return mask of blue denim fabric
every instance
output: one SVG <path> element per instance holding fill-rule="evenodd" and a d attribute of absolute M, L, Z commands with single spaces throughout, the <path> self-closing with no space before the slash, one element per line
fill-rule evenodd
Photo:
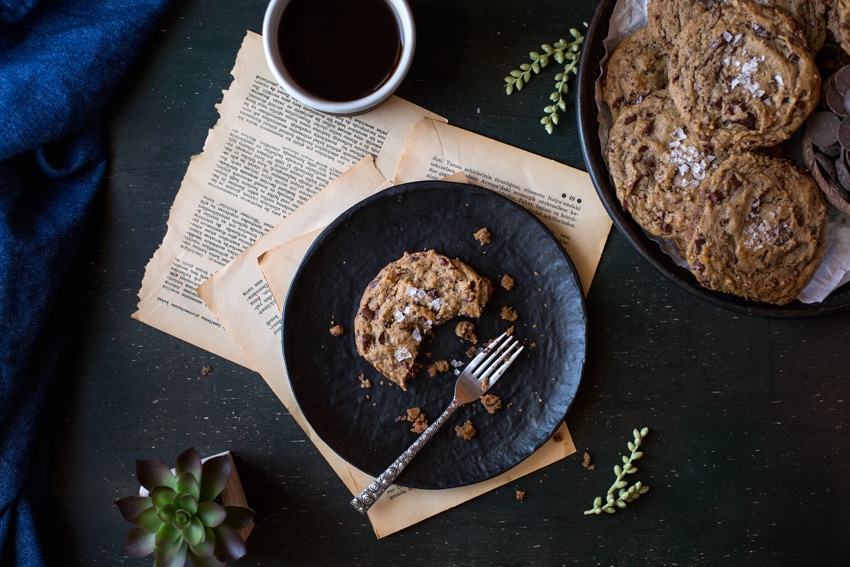
<path fill-rule="evenodd" d="M 46 564 L 43 556 L 44 502 L 47 485 L 49 437 L 46 412 L 52 391 L 61 378 L 63 350 L 68 341 L 62 329 L 67 322 L 57 320 L 57 298 L 70 277 L 95 198 L 103 184 L 106 170 L 106 155 L 100 123 L 107 102 L 145 44 L 169 0 L 0 0 L 0 565 L 7 567 L 40 567 Z"/>

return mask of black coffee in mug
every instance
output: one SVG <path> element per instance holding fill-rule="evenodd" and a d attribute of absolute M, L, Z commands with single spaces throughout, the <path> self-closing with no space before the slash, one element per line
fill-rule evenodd
<path fill-rule="evenodd" d="M 284 66 L 292 79 L 306 91 L 318 97 L 332 101 L 352 101 L 372 94 L 384 84 L 398 65 L 402 49 L 399 23 L 391 6 L 384 0 L 291 0 L 284 9 L 280 21 L 277 40 Z"/>

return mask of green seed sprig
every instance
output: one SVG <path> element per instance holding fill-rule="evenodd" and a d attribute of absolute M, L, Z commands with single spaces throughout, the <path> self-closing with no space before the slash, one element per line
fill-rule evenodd
<path fill-rule="evenodd" d="M 576 75 L 577 71 L 581 48 L 585 38 L 577 29 L 573 28 L 569 31 L 573 41 L 561 39 L 553 44 L 545 44 L 541 45 L 542 52 L 534 51 L 529 53 L 530 62 L 522 63 L 519 69 L 512 70 L 506 78 L 504 87 L 507 95 L 511 95 L 515 91 L 521 91 L 525 85 L 529 82 L 534 74 L 539 74 L 553 60 L 557 63 L 564 66 L 563 71 L 555 74 L 555 91 L 550 94 L 549 99 L 552 104 L 547 105 L 544 109 L 545 116 L 540 120 L 548 134 L 552 134 L 555 125 L 559 123 L 559 111 L 566 111 L 566 101 L 564 96 L 569 92 L 569 75 Z"/>
<path fill-rule="evenodd" d="M 615 481 L 608 490 L 605 498 L 597 497 L 593 503 L 593 508 L 584 511 L 584 515 L 597 515 L 603 513 L 613 513 L 622 508 L 626 508 L 628 504 L 636 500 L 642 495 L 649 491 L 649 486 L 644 485 L 639 481 L 630 486 L 625 479 L 627 475 L 636 473 L 638 469 L 634 466 L 633 462 L 643 457 L 643 452 L 639 450 L 643 440 L 649 434 L 649 429 L 645 427 L 640 430 L 633 429 L 633 440 L 628 443 L 630 455 L 622 457 L 623 465 L 615 465 L 614 470 L 616 477 Z"/>

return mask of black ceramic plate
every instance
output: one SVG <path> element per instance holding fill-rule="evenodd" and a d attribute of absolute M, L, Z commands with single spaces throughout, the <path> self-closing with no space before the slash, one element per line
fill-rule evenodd
<path fill-rule="evenodd" d="M 451 371 L 430 378 L 424 370 L 408 384 L 407 393 L 388 382 L 356 352 L 352 325 L 364 289 L 385 265 L 409 252 L 431 249 L 462 260 L 493 281 L 495 291 L 481 318 L 475 321 L 479 342 L 493 338 L 512 325 L 525 350 L 491 391 L 501 397 L 506 407 L 491 416 L 479 403 L 462 406 L 398 478 L 399 485 L 431 489 L 457 487 L 486 480 L 517 465 L 550 438 L 563 420 L 577 390 L 583 370 L 586 348 L 586 315 L 581 285 L 570 259 L 549 230 L 525 209 L 496 193 L 465 184 L 425 181 L 392 187 L 352 207 L 322 232 L 305 256 L 287 296 L 283 318 L 283 352 L 295 398 L 309 423 L 326 443 L 348 463 L 376 477 L 417 438 L 408 423 L 397 421 L 411 407 L 420 407 L 433 422 L 451 401 L 456 377 Z M 465 352 L 470 345 L 455 337 L 453 322 L 449 322 L 424 341 L 423 352 L 432 352 L 432 360 L 467 361 Z M 470 418 L 479 432 L 470 440 L 462 440 L 453 429 Z M 483 226 L 490 230 L 494 241 L 482 247 L 472 234 Z M 514 307 L 520 318 L 512 324 L 498 315 L 502 306 Z M 509 292 L 498 284 L 506 272 L 517 281 Z M 344 325 L 344 335 L 334 338 L 329 331 L 332 324 Z M 360 388 L 360 374 L 372 381 L 372 388 Z"/>
<path fill-rule="evenodd" d="M 605 208 L 618 229 L 641 255 L 666 277 L 688 291 L 716 305 L 735 311 L 769 317 L 800 318 L 831 314 L 850 309 L 850 284 L 841 287 L 820 303 L 810 304 L 795 301 L 785 306 L 779 306 L 743 300 L 737 297 L 708 290 L 702 287 L 688 270 L 678 265 L 658 247 L 620 206 L 603 157 L 599 137 L 598 109 L 594 95 L 594 85 L 600 74 L 600 62 L 606 53 L 603 42 L 608 33 L 609 21 L 617 0 L 602 0 L 597 7 L 584 41 L 578 74 L 577 107 L 580 140 L 584 157 L 588 171 Z"/>

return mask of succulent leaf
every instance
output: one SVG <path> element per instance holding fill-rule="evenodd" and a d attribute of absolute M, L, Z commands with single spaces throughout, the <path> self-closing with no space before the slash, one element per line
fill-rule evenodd
<path fill-rule="evenodd" d="M 190 553 L 192 556 L 194 562 L 195 556 L 205 558 L 214 557 L 215 545 L 215 535 L 212 528 L 206 527 L 204 529 L 204 539 L 198 544 L 190 547 Z"/>
<path fill-rule="evenodd" d="M 158 459 L 136 460 L 136 475 L 139 482 L 142 486 L 150 491 L 153 487 L 160 486 L 176 487 L 176 478 L 168 466 L 162 461 Z"/>
<path fill-rule="evenodd" d="M 255 511 L 250 508 L 242 506 L 232 506 L 226 505 L 224 508 L 226 512 L 226 518 L 223 522 L 236 529 L 240 529 L 248 527 L 256 514 Z"/>
<path fill-rule="evenodd" d="M 155 541 L 155 557 L 160 560 L 165 561 L 169 560 L 173 557 L 178 554 L 182 546 L 184 546 L 184 542 L 181 531 L 169 525 L 164 525 L 157 534 Z"/>
<path fill-rule="evenodd" d="M 198 478 L 194 476 L 194 473 L 186 472 L 178 477 L 176 488 L 177 491 L 187 493 L 191 495 L 196 499 L 200 499 L 200 484 Z"/>
<path fill-rule="evenodd" d="M 204 526 L 199 518 L 193 517 L 187 526 L 183 531 L 183 537 L 189 546 L 195 546 L 204 541 Z"/>
<path fill-rule="evenodd" d="M 174 524 L 174 517 L 177 509 L 174 505 L 169 503 L 159 509 L 157 514 L 160 520 L 165 523 L 170 524 Z"/>
<path fill-rule="evenodd" d="M 198 507 L 198 501 L 193 495 L 186 493 L 179 493 L 175 501 L 175 505 L 189 513 L 194 515 L 197 511 Z"/>
<path fill-rule="evenodd" d="M 160 558 L 160 551 L 158 547 L 154 553 L 155 558 L 154 567 L 184 567 L 187 557 L 188 547 L 184 541 L 182 543 L 175 554 L 168 557 L 164 555 Z"/>
<path fill-rule="evenodd" d="M 187 528 L 190 526 L 194 516 L 190 513 L 185 510 L 179 508 L 175 508 L 174 516 L 172 520 L 172 524 L 177 528 L 182 530 Z"/>
<path fill-rule="evenodd" d="M 188 448 L 178 456 L 175 464 L 176 476 L 179 478 L 188 473 L 192 475 L 197 479 L 201 479 L 202 469 L 202 460 L 197 451 L 193 448 Z"/>
<path fill-rule="evenodd" d="M 224 522 L 228 518 L 228 513 L 224 506 L 212 501 L 207 501 L 199 503 L 196 515 L 206 527 L 213 528 L 218 526 Z"/>
<path fill-rule="evenodd" d="M 155 547 L 155 533 L 147 531 L 140 527 L 135 527 L 128 531 L 125 537 L 124 550 L 127 553 L 135 557 L 144 557 L 152 553 Z"/>
<path fill-rule="evenodd" d="M 177 494 L 174 489 L 168 486 L 154 486 L 150 492 L 150 499 L 155 507 L 159 509 L 171 503 Z"/>
<path fill-rule="evenodd" d="M 155 544 L 157 547 L 169 544 L 176 541 L 178 545 L 182 540 L 182 532 L 177 528 L 170 524 L 165 524 L 157 531 L 156 535 Z"/>
<path fill-rule="evenodd" d="M 127 496 L 117 499 L 115 502 L 125 520 L 133 522 L 138 515 L 149 508 L 153 506 L 151 498 L 139 496 Z"/>
<path fill-rule="evenodd" d="M 141 528 L 151 533 L 156 533 L 163 523 L 154 507 L 151 507 L 139 514 L 133 521 L 136 524 Z"/>
<path fill-rule="evenodd" d="M 213 529 L 215 536 L 215 556 L 219 559 L 225 562 L 230 562 L 235 561 L 244 556 L 247 551 L 245 543 L 238 531 L 226 524 L 222 524 Z"/>
<path fill-rule="evenodd" d="M 200 501 L 213 500 L 220 495 L 229 481 L 232 471 L 232 463 L 227 455 L 222 455 L 204 461 L 202 474 L 201 478 Z"/>

